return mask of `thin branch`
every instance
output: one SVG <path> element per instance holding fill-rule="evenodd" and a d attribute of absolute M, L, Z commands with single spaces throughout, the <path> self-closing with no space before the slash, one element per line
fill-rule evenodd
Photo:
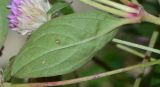
<path fill-rule="evenodd" d="M 149 13 L 145 11 L 143 17 L 142 16 L 142 21 L 148 22 L 151 23 L 158 25 L 160 25 L 160 18 L 150 14 Z"/>
<path fill-rule="evenodd" d="M 130 53 L 139 57 L 143 59 L 144 59 L 145 55 L 142 53 L 138 51 L 124 45 L 119 44 L 115 45 L 120 49 Z M 151 61 L 155 61 L 157 59 L 152 57 L 151 58 L 150 57 Z"/>
<path fill-rule="evenodd" d="M 136 13 L 138 11 L 136 9 L 129 7 L 126 5 L 125 5 L 118 3 L 115 2 L 110 0 L 94 0 L 96 1 L 107 5 L 112 7 L 117 8 L 123 11 L 127 12 Z"/>
<path fill-rule="evenodd" d="M 142 79 L 143 78 L 137 78 L 135 82 L 133 87 L 139 87 L 141 83 Z"/>
<path fill-rule="evenodd" d="M 92 58 L 92 59 L 96 64 L 102 68 L 107 71 L 110 71 L 114 69 L 114 68 L 109 65 L 103 61 L 99 58 L 95 56 L 95 57 Z M 121 81 L 124 80 L 124 79 L 116 75 L 114 76 L 109 77 L 112 78 L 118 81 L 121 80 Z"/>
<path fill-rule="evenodd" d="M 129 41 L 125 41 L 118 39 L 113 39 L 112 41 L 116 43 L 122 44 L 125 45 L 132 47 L 137 48 L 144 50 L 153 52 L 159 54 L 160 54 L 160 50 L 149 47 L 142 45 L 134 43 L 128 42 Z"/>
<path fill-rule="evenodd" d="M 158 31 L 154 31 L 151 38 L 149 45 L 149 47 L 153 48 L 155 45 L 159 35 L 159 32 Z M 133 87 L 139 87 L 143 77 L 145 75 L 145 71 L 150 67 L 142 69 L 142 74 L 141 72 L 135 82 Z M 145 55 L 142 63 L 146 63 L 150 61 L 150 57 L 152 52 L 150 51 L 146 51 L 146 54 Z"/>
<path fill-rule="evenodd" d="M 159 32 L 158 31 L 154 31 L 152 35 L 151 40 L 149 44 L 149 47 L 153 48 L 155 45 L 159 35 Z M 152 52 L 151 51 L 147 51 L 146 54 L 146 56 L 150 57 Z"/>
<path fill-rule="evenodd" d="M 130 4 L 130 1 L 128 0 L 121 0 L 119 1 L 126 5 L 128 5 L 129 2 Z"/>
<path fill-rule="evenodd" d="M 133 66 L 128 67 L 115 70 L 108 72 L 103 73 L 90 76 L 80 78 L 68 80 L 55 82 L 40 83 L 36 83 L 24 84 L 18 84 L 13 85 L 9 84 L 13 87 L 40 87 L 55 86 L 59 86 L 73 84 L 82 82 L 86 81 L 93 80 L 104 77 L 109 76 L 120 73 L 129 71 L 137 68 L 141 68 L 148 67 L 153 65 L 160 64 L 160 60 L 155 60 L 157 61 L 154 61 L 142 64 L 138 64 Z M 4 85 L 6 85 L 5 83 Z"/>
<path fill-rule="evenodd" d="M 107 6 L 104 5 L 96 2 L 92 0 L 79 0 L 89 5 L 97 8 L 105 11 L 113 14 L 121 17 L 127 17 L 128 16 L 128 12 L 127 12 L 117 9 Z"/>

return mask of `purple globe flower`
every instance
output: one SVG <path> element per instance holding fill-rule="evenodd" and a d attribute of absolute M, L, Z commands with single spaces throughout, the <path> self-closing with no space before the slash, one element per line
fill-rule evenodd
<path fill-rule="evenodd" d="M 9 25 L 10 29 L 11 29 L 18 32 L 23 35 L 28 34 L 29 34 L 33 31 L 35 30 L 40 26 L 49 20 L 50 20 L 51 17 L 48 15 L 47 14 L 47 13 L 51 7 L 51 5 L 50 5 L 48 0 L 11 0 L 11 1 L 8 7 L 10 9 L 10 13 L 8 17 L 9 21 Z"/>

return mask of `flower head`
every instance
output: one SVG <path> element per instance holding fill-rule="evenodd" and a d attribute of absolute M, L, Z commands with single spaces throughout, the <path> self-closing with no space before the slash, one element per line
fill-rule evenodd
<path fill-rule="evenodd" d="M 50 18 L 47 14 L 47 13 L 49 10 L 51 6 L 50 5 L 48 0 L 11 0 L 11 2 L 9 6 L 7 7 L 10 8 L 10 13 L 8 17 L 9 21 L 9 25 L 10 29 L 11 29 L 18 32 L 22 34 L 22 35 L 29 34 L 33 31 L 35 30 L 40 26 L 49 20 L 50 20 Z"/>

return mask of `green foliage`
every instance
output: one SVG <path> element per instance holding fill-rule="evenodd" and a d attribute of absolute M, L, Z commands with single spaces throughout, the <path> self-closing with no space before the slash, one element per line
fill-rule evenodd
<path fill-rule="evenodd" d="M 69 6 L 70 5 L 64 2 L 57 2 L 55 3 L 54 3 L 52 7 L 48 12 L 48 14 L 54 14 Z"/>
<path fill-rule="evenodd" d="M 60 13 L 65 15 L 70 14 L 74 12 L 71 6 L 70 7 L 70 3 L 68 3 L 63 0 L 51 0 L 52 6 L 52 8 L 48 11 L 48 15 L 49 14 L 55 15 L 56 13 Z"/>
<path fill-rule="evenodd" d="M 5 81 L 11 82 L 6 84 L 5 82 L 4 87 L 29 87 L 19 83 L 24 83 L 24 79 L 18 79 L 21 78 L 35 78 L 35 81 L 40 82 L 36 78 L 43 77 L 59 76 L 62 81 L 65 80 L 81 77 L 93 75 L 103 72 L 106 72 L 127 66 L 137 64 L 142 62 L 142 59 L 140 59 L 136 56 L 125 51 L 119 50 L 119 48 L 115 47 L 115 44 L 111 44 L 104 47 L 117 33 L 117 38 L 145 45 L 148 45 L 151 36 L 154 30 L 158 29 L 157 25 L 143 22 L 143 23 L 136 24 L 123 27 L 122 31 L 118 33 L 117 27 L 128 23 L 127 19 L 118 18 L 109 14 L 97 11 L 93 11 L 85 13 L 77 14 L 79 13 L 63 16 L 67 14 L 74 13 L 70 3 L 68 3 L 63 0 L 50 0 L 50 3 L 53 5 L 48 14 L 52 14 L 54 19 L 41 26 L 38 30 L 34 32 L 20 52 L 14 59 L 11 59 L 3 74 Z M 108 76 L 103 78 L 77 84 L 61 86 L 62 87 L 124 87 L 132 87 L 136 77 L 142 70 L 135 70 L 124 73 Z M 3 44 L 7 33 L 8 28 L 7 22 L 7 18 L 6 18 L 8 11 L 6 7 L 9 2 L 6 0 L 1 0 L 0 3 L 0 48 Z M 145 75 L 140 87 L 159 87 L 160 83 L 160 66 L 158 65 L 154 67 L 153 66 L 151 72 L 147 75 Z M 143 5 L 144 9 L 152 14 L 159 15 L 159 6 L 157 0 L 139 0 L 142 5 Z M 96 62 L 95 60 L 89 61 L 95 54 L 98 59 L 102 62 Z M 159 48 L 160 41 L 158 41 L 154 48 Z M 159 58 L 159 55 L 152 54 L 152 57 Z M 9 83 L 17 83 L 18 85 L 15 86 L 11 84 Z M 63 17 L 56 18 L 57 14 Z M 138 51 L 141 53 L 145 55 L 144 51 Z M 53 78 L 50 82 L 57 80 Z M 82 66 L 88 62 L 89 62 L 86 66 Z M 46 78 L 48 82 L 50 79 Z M 99 51 L 102 47 L 103 49 Z M 45 83 L 46 80 L 43 79 Z M 114 0 L 119 1 L 120 0 Z"/>
<path fill-rule="evenodd" d="M 102 12 L 96 11 L 92 11 L 90 12 L 79 14 L 74 14 L 57 18 L 47 23 L 42 26 L 35 32 L 33 34 L 30 39 L 25 46 L 20 52 L 18 56 L 16 58 L 12 68 L 12 76 L 20 78 L 28 78 L 43 77 L 60 75 L 68 73 L 73 71 L 77 69 L 89 61 L 95 54 L 98 50 L 99 50 L 114 37 L 117 32 L 116 28 L 129 22 L 125 19 L 117 18 L 108 14 Z"/>
<path fill-rule="evenodd" d="M 6 7 L 9 1 L 10 0 L 1 0 L 0 3 L 0 49 L 3 45 L 8 31 L 8 24 L 7 17 L 8 11 L 7 7 Z"/>

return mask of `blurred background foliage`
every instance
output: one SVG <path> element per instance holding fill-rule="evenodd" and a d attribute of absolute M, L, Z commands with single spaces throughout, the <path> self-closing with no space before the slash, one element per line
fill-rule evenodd
<path fill-rule="evenodd" d="M 90 62 L 78 70 L 72 73 L 66 75 L 53 77 L 46 78 L 30 79 L 30 82 L 34 82 L 55 81 L 71 79 L 75 78 L 82 77 L 108 71 L 113 70 L 120 68 L 137 64 L 142 62 L 142 59 L 134 55 L 120 49 L 116 47 L 114 43 L 111 42 L 111 43 L 104 48 L 100 51 L 97 54 Z M 140 71 L 140 69 L 136 69 L 125 73 L 122 73 L 99 79 L 91 81 L 79 83 L 80 84 L 76 84 L 64 86 L 61 87 L 133 87 L 133 84 L 136 78 Z M 123 26 L 120 30 L 116 37 L 117 38 L 128 41 L 144 45 L 148 45 L 152 34 L 154 30 L 159 30 L 160 26 L 144 22 L 144 23 Z M 151 71 L 144 77 L 140 87 L 160 87 L 160 65 L 157 65 L 152 67 Z M 160 12 L 160 5 L 158 4 L 158 0 L 139 0 L 139 1 L 144 7 L 147 11 L 154 15 L 159 16 Z M 68 14 L 73 13 L 72 7 L 68 7 L 61 10 L 60 13 L 64 14 L 64 15 Z M 160 39 L 158 39 L 155 48 L 160 48 Z M 58 2 L 65 2 L 62 0 L 51 0 L 51 3 Z M 153 57 L 158 58 L 160 57 L 160 56 L 156 54 L 152 54 Z M 11 81 L 17 82 L 15 79 Z M 140 50 L 140 52 L 146 53 L 145 52 Z M 22 80 L 18 80 L 19 83 Z M 114 1 L 118 1 L 120 0 L 116 0 Z"/>

